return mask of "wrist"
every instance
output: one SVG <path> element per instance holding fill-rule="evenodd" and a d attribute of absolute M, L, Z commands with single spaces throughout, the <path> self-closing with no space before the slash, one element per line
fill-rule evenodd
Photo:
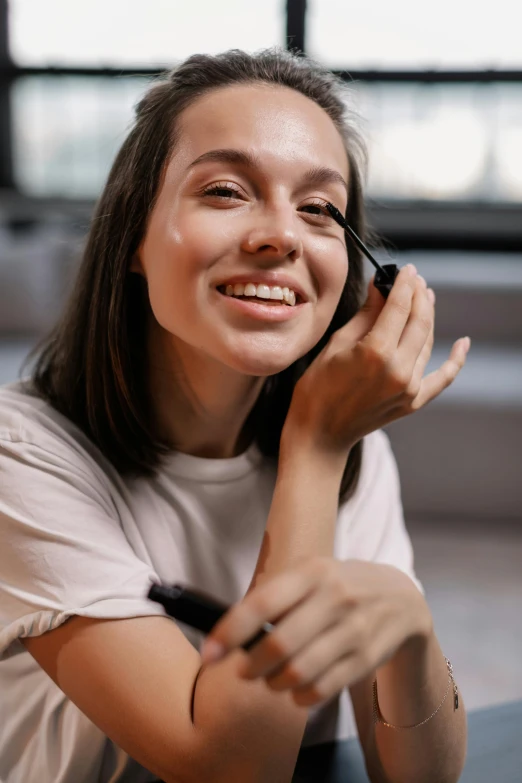
<path fill-rule="evenodd" d="M 324 447 L 317 436 L 305 427 L 296 425 L 288 418 L 283 427 L 280 440 L 280 465 L 289 462 L 306 462 L 320 471 L 325 470 L 329 475 L 338 476 L 341 481 L 352 446 L 347 446 L 341 449 L 336 450 Z"/>
<path fill-rule="evenodd" d="M 290 437 L 288 430 L 281 443 L 278 466 L 278 484 L 283 484 L 286 488 L 293 487 L 301 499 L 307 498 L 307 505 L 314 504 L 318 499 L 326 507 L 331 506 L 333 513 L 337 514 L 339 494 L 347 457 L 341 459 L 340 456 L 327 455 L 316 449 L 314 443 L 301 432 L 295 437 Z"/>
<path fill-rule="evenodd" d="M 266 526 L 266 548 L 270 549 L 269 567 L 264 569 L 263 578 L 291 567 L 304 559 L 316 557 L 333 557 L 339 505 L 339 496 L 345 461 L 332 461 L 317 453 L 309 439 L 301 432 L 286 428 L 281 437 L 277 474 L 270 511 Z"/>

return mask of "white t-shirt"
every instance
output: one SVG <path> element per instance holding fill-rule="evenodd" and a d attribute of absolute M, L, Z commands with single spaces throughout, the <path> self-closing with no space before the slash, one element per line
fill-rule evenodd
<path fill-rule="evenodd" d="M 19 638 L 41 635 L 75 615 L 94 618 L 123 618 L 165 614 L 162 606 L 145 598 L 152 580 L 190 585 L 230 604 L 242 600 L 251 582 L 263 537 L 276 477 L 276 468 L 253 444 L 241 456 L 225 459 L 209 459 L 173 452 L 155 479 L 123 479 L 88 438 L 77 427 L 42 400 L 28 394 L 21 381 L 0 388 L 0 782 L 7 783 L 144 783 L 156 778 L 104 735 L 61 691 L 20 643 Z M 352 558 L 395 565 L 408 574 L 425 594 L 414 573 L 412 545 L 404 524 L 396 463 L 386 433 L 379 430 L 364 438 L 362 470 L 356 494 L 339 508 L 334 555 L 339 560 Z M 311 709 L 302 745 L 358 736 L 348 688 L 326 703 Z M 198 651 L 205 636 L 182 623 L 178 626 Z"/>

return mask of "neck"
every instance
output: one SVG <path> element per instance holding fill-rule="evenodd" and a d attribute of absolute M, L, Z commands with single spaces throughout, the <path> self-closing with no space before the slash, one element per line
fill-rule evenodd
<path fill-rule="evenodd" d="M 190 455 L 217 459 L 234 457 L 244 452 L 253 441 L 253 428 L 245 425 L 266 378 L 241 374 L 165 332 L 159 337 L 155 329 L 154 339 L 149 339 L 148 367 L 156 424 L 163 438 L 176 450 Z"/>

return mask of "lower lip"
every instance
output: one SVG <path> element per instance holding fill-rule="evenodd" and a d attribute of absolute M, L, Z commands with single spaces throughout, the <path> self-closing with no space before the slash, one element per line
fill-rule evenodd
<path fill-rule="evenodd" d="M 266 305 L 261 302 L 256 302 L 246 301 L 239 298 L 227 295 L 217 291 L 217 295 L 238 313 L 243 313 L 257 320 L 279 322 L 286 321 L 296 316 L 300 311 L 305 303 L 297 304 L 293 306 L 287 305 Z"/>

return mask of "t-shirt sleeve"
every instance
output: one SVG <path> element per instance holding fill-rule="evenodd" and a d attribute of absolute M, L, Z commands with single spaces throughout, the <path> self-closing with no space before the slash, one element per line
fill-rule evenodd
<path fill-rule="evenodd" d="M 80 457 L 78 451 L 64 443 L 54 451 L 34 443 L 0 436 L 0 661 L 26 650 L 18 640 L 25 637 L 38 636 L 60 625 L 73 615 L 95 618 L 113 619 L 152 615 L 164 615 L 163 607 L 145 598 L 152 579 L 159 580 L 153 568 L 136 555 L 125 535 L 110 493 L 97 474 Z"/>
<path fill-rule="evenodd" d="M 343 557 L 360 559 L 393 565 L 408 575 L 424 596 L 425 589 L 415 573 L 413 546 L 405 524 L 401 495 L 399 473 L 388 435 L 383 430 L 378 430 L 365 437 L 363 451 L 363 463 L 358 487 L 353 497 L 340 511 L 343 520 L 342 541 Z"/>

